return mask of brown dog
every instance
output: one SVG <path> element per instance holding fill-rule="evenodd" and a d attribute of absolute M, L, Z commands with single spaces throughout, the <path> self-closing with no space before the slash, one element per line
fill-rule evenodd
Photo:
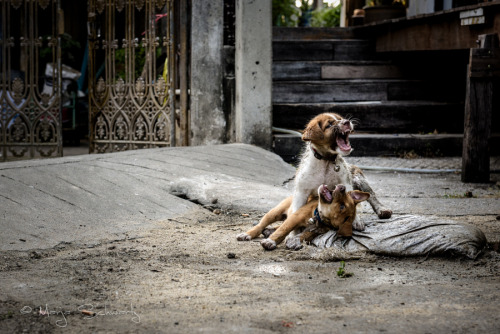
<path fill-rule="evenodd" d="M 247 241 L 255 238 L 261 234 L 267 226 L 274 222 L 284 220 L 283 224 L 273 233 L 267 239 L 261 240 L 261 245 L 267 250 L 274 250 L 278 244 L 282 242 L 289 233 L 299 228 L 306 228 L 301 234 L 288 238 L 286 244 L 288 248 L 297 250 L 302 248 L 302 241 L 310 241 L 316 236 L 326 232 L 331 229 L 338 229 L 338 235 L 345 236 L 352 236 L 352 224 L 356 216 L 356 208 L 357 204 L 369 198 L 371 194 L 355 190 L 347 192 L 345 186 L 341 185 L 337 185 L 333 191 L 330 191 L 326 185 L 321 185 L 317 190 L 318 197 L 310 197 L 309 201 L 295 212 L 291 212 L 292 197 L 288 197 L 265 215 L 258 224 L 248 231 L 237 236 L 238 241 Z"/>

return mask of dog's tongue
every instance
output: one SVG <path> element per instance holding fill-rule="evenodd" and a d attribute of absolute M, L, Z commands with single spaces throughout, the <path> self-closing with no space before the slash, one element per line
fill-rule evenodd
<path fill-rule="evenodd" d="M 338 136 L 336 142 L 337 142 L 337 146 L 343 151 L 349 151 L 351 150 L 351 146 L 350 144 L 347 136 L 343 137 L 344 136 Z"/>
<path fill-rule="evenodd" d="M 326 201 L 330 203 L 333 200 L 332 195 L 327 186 L 325 185 L 323 185 L 321 189 L 321 193 Z"/>

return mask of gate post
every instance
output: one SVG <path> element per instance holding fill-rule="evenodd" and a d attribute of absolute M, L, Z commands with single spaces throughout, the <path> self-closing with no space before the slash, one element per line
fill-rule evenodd
<path fill-rule="evenodd" d="M 491 127 L 493 104 L 494 79 L 500 75 L 499 69 L 500 61 L 500 52 L 497 33 L 489 35 L 480 35 L 479 40 L 481 44 L 480 48 L 471 49 L 470 54 L 465 106 L 464 129 L 463 151 L 462 158 L 462 173 L 461 178 L 463 182 L 489 182 L 490 176 L 490 165 L 489 143 Z"/>
<path fill-rule="evenodd" d="M 272 54 L 272 1 L 266 0 L 241 0 L 236 2 L 236 27 L 235 38 L 236 42 L 235 61 L 236 94 L 235 107 L 235 121 L 236 141 L 260 146 L 267 149 L 271 149 L 272 139 L 272 78 L 271 74 Z"/>

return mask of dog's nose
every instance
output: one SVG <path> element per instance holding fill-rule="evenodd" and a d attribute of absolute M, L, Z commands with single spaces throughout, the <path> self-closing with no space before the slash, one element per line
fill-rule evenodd
<path fill-rule="evenodd" d="M 345 188 L 346 189 L 344 185 L 338 185 L 337 187 L 339 192 L 345 192 Z"/>

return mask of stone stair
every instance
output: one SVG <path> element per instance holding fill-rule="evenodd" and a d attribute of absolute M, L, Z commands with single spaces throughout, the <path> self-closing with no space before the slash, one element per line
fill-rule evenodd
<path fill-rule="evenodd" d="M 273 37 L 273 127 L 301 130 L 312 117 L 323 112 L 335 112 L 355 120 L 355 134 L 351 135 L 351 143 L 354 149 L 352 155 L 375 156 L 403 156 L 407 154 L 415 154 L 425 156 L 452 156 L 461 155 L 463 126 L 465 81 L 459 80 L 461 73 L 449 75 L 441 64 L 433 63 L 432 67 L 421 63 L 416 55 L 409 64 L 398 58 L 393 60 L 390 55 L 377 55 L 372 41 L 356 38 L 351 30 L 337 29 L 292 28 L 274 28 Z M 275 133 L 273 149 L 287 161 L 295 161 L 303 143 L 299 137 L 288 134 Z"/>

